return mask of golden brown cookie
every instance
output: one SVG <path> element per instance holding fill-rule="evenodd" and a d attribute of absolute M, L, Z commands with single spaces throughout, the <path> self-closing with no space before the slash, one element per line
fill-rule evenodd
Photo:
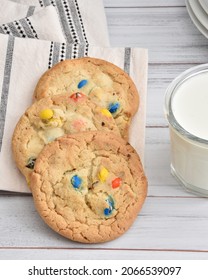
<path fill-rule="evenodd" d="M 85 243 L 93 243 L 104 242 L 115 239 L 125 232 L 132 224 L 141 208 L 144 202 L 147 191 L 147 181 L 139 157 L 134 149 L 125 141 L 121 138 L 109 132 L 93 131 L 64 136 L 49 144 L 42 150 L 36 162 L 34 170 L 31 176 L 31 188 L 36 208 L 43 219 L 51 228 L 60 234 L 72 240 Z"/>
<path fill-rule="evenodd" d="M 86 96 L 79 92 L 70 95 L 60 95 L 44 98 L 33 104 L 24 114 L 19 121 L 14 132 L 12 142 L 12 146 L 14 157 L 18 167 L 28 181 L 38 155 L 44 146 L 57 138 L 66 134 L 75 133 L 83 131 L 94 130 L 112 131 L 120 136 L 119 130 L 112 116 L 106 116 L 106 109 L 101 108 L 89 100 Z"/>
<path fill-rule="evenodd" d="M 111 63 L 100 59 L 87 57 L 79 59 L 66 60 L 57 64 L 52 68 L 43 74 L 38 83 L 35 90 L 35 98 L 40 99 L 47 96 L 51 96 L 63 93 L 73 94 L 74 92 L 81 91 L 89 97 L 94 102 L 100 106 L 109 110 L 115 119 L 116 123 L 120 130 L 122 137 L 128 140 L 128 131 L 131 120 L 138 108 L 139 102 L 139 95 L 135 86 L 131 78 L 123 70 Z"/>

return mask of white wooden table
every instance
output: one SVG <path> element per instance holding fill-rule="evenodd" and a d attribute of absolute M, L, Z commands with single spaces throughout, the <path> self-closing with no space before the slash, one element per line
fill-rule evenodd
<path fill-rule="evenodd" d="M 113 46 L 130 46 L 145 47 L 149 49 L 149 69 L 147 115 L 146 142 L 145 167 L 149 182 L 149 188 L 147 200 L 139 216 L 131 229 L 119 239 L 104 244 L 86 245 L 74 243 L 67 240 L 58 235 L 46 226 L 36 213 L 31 196 L 15 195 L 0 195 L 0 259 L 102 259 L 208 259 L 208 198 L 196 197 L 184 191 L 170 175 L 170 148 L 167 124 L 163 112 L 164 91 L 173 78 L 186 69 L 198 64 L 208 62 L 208 40 L 202 36 L 190 20 L 185 7 L 184 0 L 104 0 L 111 41 Z"/>

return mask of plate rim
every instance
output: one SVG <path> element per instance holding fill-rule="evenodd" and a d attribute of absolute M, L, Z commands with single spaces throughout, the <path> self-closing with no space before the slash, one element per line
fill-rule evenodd
<path fill-rule="evenodd" d="M 208 31 L 204 25 L 200 22 L 194 13 L 192 9 L 188 0 L 185 0 L 187 10 L 190 17 L 192 21 L 199 31 L 208 39 Z"/>
<path fill-rule="evenodd" d="M 204 10 L 199 2 L 200 1 L 193 0 L 189 0 L 189 4 L 193 13 L 200 23 L 208 30 L 208 18 L 207 14 Z"/>
<path fill-rule="evenodd" d="M 208 14 L 208 1 L 206 5 L 204 0 L 199 0 L 199 3 L 205 12 Z"/>

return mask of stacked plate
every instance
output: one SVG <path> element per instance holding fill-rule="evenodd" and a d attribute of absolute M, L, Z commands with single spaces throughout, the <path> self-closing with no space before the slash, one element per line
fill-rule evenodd
<path fill-rule="evenodd" d="M 193 22 L 199 30 L 204 36 L 208 38 L 208 0 L 186 0 L 186 4 L 188 12 Z"/>

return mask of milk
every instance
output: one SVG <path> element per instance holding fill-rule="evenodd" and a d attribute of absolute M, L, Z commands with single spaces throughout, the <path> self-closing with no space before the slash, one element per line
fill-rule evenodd
<path fill-rule="evenodd" d="M 172 101 L 172 108 L 173 114 L 178 123 L 186 130 L 190 133 L 200 138 L 208 140 L 208 71 L 194 76 L 189 78 L 179 86 L 174 95 Z"/>
<path fill-rule="evenodd" d="M 192 191 L 208 196 L 208 65 L 203 65 L 200 67 L 193 68 L 187 72 L 184 73 L 175 80 L 168 89 L 166 95 L 166 113 L 170 129 L 171 151 L 171 169 L 172 173 L 179 181 L 183 186 Z"/>

